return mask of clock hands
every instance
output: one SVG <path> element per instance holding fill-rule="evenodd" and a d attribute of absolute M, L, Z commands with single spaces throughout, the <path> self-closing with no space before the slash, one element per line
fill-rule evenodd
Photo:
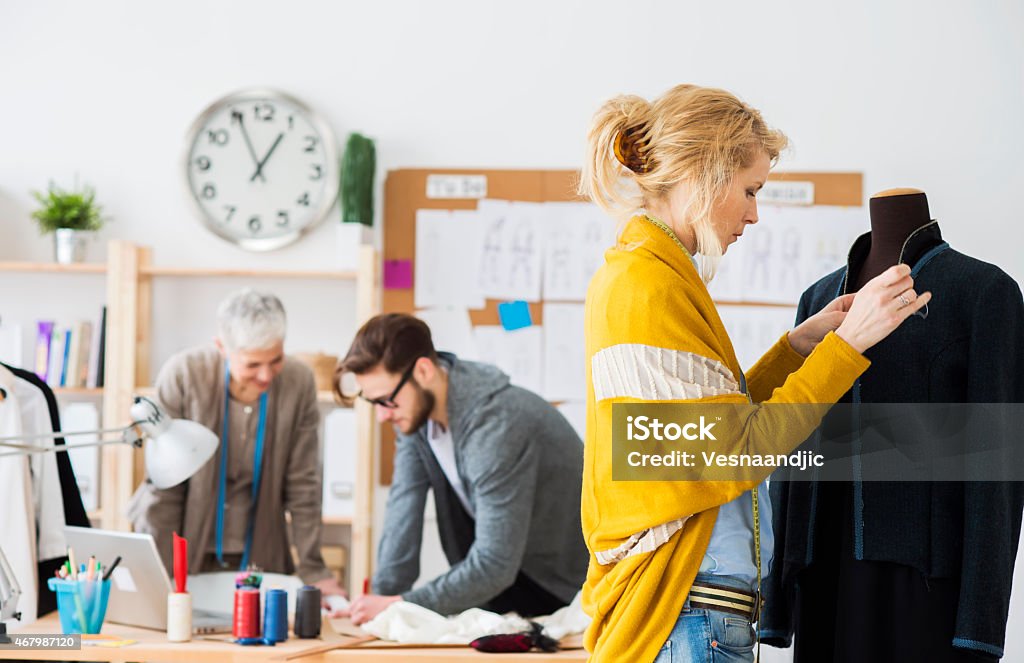
<path fill-rule="evenodd" d="M 260 164 L 249 136 L 243 120 L 243 113 L 233 109 L 231 116 L 233 121 L 237 121 L 241 129 L 245 142 L 254 164 L 258 167 L 255 175 L 251 179 L 252 182 L 257 174 L 266 182 L 265 178 L 260 171 Z"/>
<path fill-rule="evenodd" d="M 262 160 L 257 163 L 257 169 L 250 179 L 250 181 L 254 181 L 257 176 L 259 176 L 265 180 L 265 178 L 262 173 L 262 169 L 284 136 L 284 132 L 281 132 L 277 137 Z"/>

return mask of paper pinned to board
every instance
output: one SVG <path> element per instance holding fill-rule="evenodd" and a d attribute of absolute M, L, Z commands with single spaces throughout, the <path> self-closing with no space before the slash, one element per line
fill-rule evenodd
<path fill-rule="evenodd" d="M 543 394 L 543 365 L 542 361 L 543 343 L 542 326 L 532 326 L 510 332 L 498 325 L 483 325 L 475 327 L 476 344 L 481 357 L 495 365 L 508 375 L 512 383 L 538 394 Z"/>
<path fill-rule="evenodd" d="M 503 328 L 508 331 L 512 331 L 528 327 L 532 325 L 532 318 L 528 304 L 525 301 L 519 300 L 517 301 L 498 303 L 498 310 L 500 321 Z"/>
<path fill-rule="evenodd" d="M 586 399 L 586 363 L 584 342 L 585 330 L 584 304 L 545 304 L 543 308 L 544 346 L 544 397 L 550 401 L 581 401 Z"/>
<path fill-rule="evenodd" d="M 743 237 L 729 246 L 708 289 L 715 301 L 787 304 L 795 305 L 808 285 L 845 265 L 849 248 L 860 234 L 868 229 L 868 221 L 863 209 L 824 206 L 808 207 L 787 207 L 765 204 L 759 208 L 759 222 L 745 229 Z"/>
<path fill-rule="evenodd" d="M 759 203 L 782 205 L 800 205 L 809 206 L 814 204 L 815 194 L 815 186 L 813 181 L 801 181 L 771 180 L 766 182 L 757 195 Z"/>
<path fill-rule="evenodd" d="M 457 308 L 482 308 L 486 302 L 479 288 L 479 261 L 472 258 L 481 254 L 481 224 L 476 220 L 474 212 L 420 209 L 416 213 L 416 256 L 414 261 L 415 303 L 416 308 L 448 307 Z"/>
<path fill-rule="evenodd" d="M 556 409 L 562 414 L 573 427 L 579 436 L 581 440 L 585 440 L 586 407 L 586 403 L 581 401 L 566 401 L 558 405 Z"/>
<path fill-rule="evenodd" d="M 745 370 L 753 366 L 767 350 L 775 344 L 785 332 L 793 328 L 796 312 L 795 307 L 735 306 L 722 306 L 718 308 L 720 317 L 729 335 L 741 367 Z"/>
<path fill-rule="evenodd" d="M 482 175 L 429 174 L 426 181 L 426 198 L 431 199 L 479 199 L 487 196 L 487 177 Z"/>
<path fill-rule="evenodd" d="M 615 222 L 606 215 L 595 204 L 576 202 L 545 202 L 544 282 L 543 293 L 545 301 L 584 301 L 590 280 L 599 267 L 603 264 L 605 251 L 615 244 Z"/>
<path fill-rule="evenodd" d="M 481 226 L 481 241 L 479 259 L 480 290 L 485 297 L 495 299 L 522 300 L 536 303 L 541 297 L 543 260 L 545 204 L 488 200 L 482 200 L 478 203 L 477 218 Z"/>
<path fill-rule="evenodd" d="M 451 352 L 463 359 L 477 360 L 481 357 L 477 348 L 470 317 L 468 311 L 464 309 L 438 308 L 418 310 L 415 315 L 426 323 L 430 329 L 435 350 Z"/>
<path fill-rule="evenodd" d="M 383 286 L 385 290 L 390 290 L 409 289 L 413 287 L 413 269 L 411 260 L 385 260 L 383 267 Z"/>

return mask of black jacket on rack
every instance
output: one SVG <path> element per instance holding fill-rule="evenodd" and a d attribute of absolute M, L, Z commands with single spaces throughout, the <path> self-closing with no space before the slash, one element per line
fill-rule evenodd
<path fill-rule="evenodd" d="M 934 607 L 942 587 L 947 587 L 948 632 L 940 636 L 947 651 L 994 658 L 1002 657 L 1012 580 L 1024 505 L 1024 484 L 1013 482 L 773 482 L 771 487 L 776 563 L 765 585 L 766 603 L 761 626 L 762 641 L 775 646 L 789 646 L 793 639 L 821 637 L 821 628 L 807 628 L 816 619 L 813 607 L 797 607 L 798 591 L 811 594 L 817 584 L 821 602 L 833 599 L 819 589 L 842 569 L 868 569 L 856 582 L 843 585 L 835 620 L 838 630 L 849 629 L 851 642 L 869 637 L 857 622 L 861 597 L 868 595 L 869 619 L 905 620 Z M 926 317 L 912 316 L 891 335 L 865 353 L 873 364 L 840 402 L 883 403 L 1024 403 L 1024 305 L 1018 283 L 997 267 L 950 249 L 934 222 L 914 232 L 907 241 L 903 261 L 912 267 L 916 292 L 933 292 Z M 870 233 L 859 238 L 851 248 L 848 265 L 816 282 L 801 296 L 797 324 L 822 309 L 853 282 L 870 248 Z M 922 588 L 919 602 L 907 604 L 909 614 L 884 616 L 878 599 L 897 589 L 877 580 L 887 573 L 903 573 Z"/>
<path fill-rule="evenodd" d="M 71 462 L 66 452 L 56 452 L 56 459 L 65 515 L 65 524 L 83 527 L 91 527 L 80 493 Z M 46 582 L 64 562 L 66 557 L 49 560 L 41 560 L 38 565 L 38 606 L 37 615 L 41 616 L 56 610 L 56 596 L 47 586 Z M 51 388 L 33 372 L 3 364 L 9 370 L 17 377 L 28 382 L 42 391 L 46 399 L 52 428 L 55 432 L 61 430 L 59 410 L 56 398 Z M 54 440 L 55 445 L 65 445 L 65 441 L 61 436 Z"/>

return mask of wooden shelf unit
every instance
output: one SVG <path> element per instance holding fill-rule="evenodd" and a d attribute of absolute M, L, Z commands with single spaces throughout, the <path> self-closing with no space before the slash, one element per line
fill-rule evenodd
<path fill-rule="evenodd" d="M 137 386 L 151 384 L 150 356 L 153 309 L 152 284 L 154 278 L 190 277 L 209 278 L 223 277 L 346 280 L 356 282 L 356 323 L 360 325 L 380 310 L 380 263 L 377 251 L 371 246 L 361 247 L 358 270 L 281 270 L 215 269 L 152 266 L 152 249 L 119 240 L 109 241 L 107 262 L 64 265 L 49 263 L 0 261 L 0 272 L 40 274 L 93 274 L 106 276 L 107 321 L 104 387 L 95 389 L 57 388 L 55 394 L 67 396 L 93 396 L 102 398 L 102 422 L 108 428 L 131 423 L 130 410 L 133 395 L 153 395 L 154 388 Z M 370 575 L 372 554 L 372 509 L 374 468 L 379 431 L 370 405 L 360 402 L 356 407 L 358 439 L 354 515 L 350 517 L 326 517 L 325 524 L 351 526 L 350 577 L 353 583 Z M 89 513 L 104 529 L 131 530 L 124 507 L 144 476 L 143 454 L 130 446 L 110 445 L 100 448 L 102 473 L 100 483 L 99 508 Z M 334 403 L 333 393 L 321 390 L 317 395 L 319 403 Z"/>
<path fill-rule="evenodd" d="M 53 389 L 55 396 L 74 396 L 78 397 L 83 396 L 102 397 L 104 391 L 102 387 L 97 388 L 75 387 L 55 387 Z"/>
<path fill-rule="evenodd" d="M 0 272 L 47 273 L 62 274 L 66 273 L 83 274 L 105 274 L 108 266 L 104 263 L 80 263 L 68 264 L 10 261 L 0 261 Z"/>

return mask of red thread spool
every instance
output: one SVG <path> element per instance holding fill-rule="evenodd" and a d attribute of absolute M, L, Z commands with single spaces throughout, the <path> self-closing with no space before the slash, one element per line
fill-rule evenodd
<path fill-rule="evenodd" d="M 260 593 L 258 589 L 252 588 L 238 588 L 235 593 L 233 619 L 233 634 L 235 638 L 260 638 Z"/>

